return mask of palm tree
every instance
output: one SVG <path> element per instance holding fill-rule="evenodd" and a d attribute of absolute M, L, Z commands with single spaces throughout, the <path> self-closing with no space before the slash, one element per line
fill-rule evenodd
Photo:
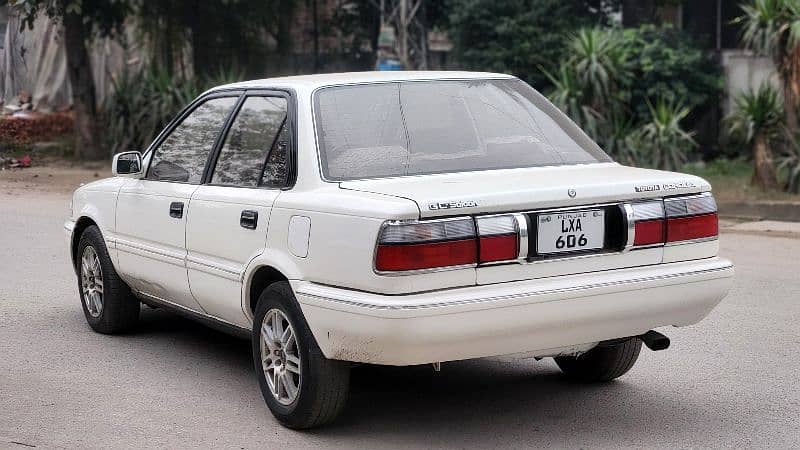
<path fill-rule="evenodd" d="M 771 56 L 778 71 L 783 87 L 783 94 L 786 107 L 784 112 L 785 116 L 785 123 L 790 135 L 796 134 L 798 127 L 797 109 L 800 101 L 800 0 L 752 0 L 752 2 L 741 6 L 744 14 L 735 20 L 742 25 L 742 41 L 746 47 L 760 54 Z"/>
<path fill-rule="evenodd" d="M 680 170 L 687 161 L 687 153 L 698 145 L 693 137 L 694 132 L 685 131 L 680 123 L 689 115 L 690 109 L 679 102 L 671 101 L 659 98 L 654 105 L 648 101 L 648 106 L 651 116 L 650 121 L 644 124 L 631 136 L 629 146 L 639 153 L 647 165 L 664 170 Z"/>
<path fill-rule="evenodd" d="M 735 98 L 735 107 L 731 114 L 725 118 L 729 134 L 751 147 L 754 164 L 754 172 L 751 183 L 764 189 L 776 189 L 778 184 L 771 146 L 782 137 L 784 113 L 781 98 L 775 88 L 767 83 L 762 83 L 758 89 L 744 92 Z"/>
<path fill-rule="evenodd" d="M 622 44 L 620 31 L 614 29 L 588 28 L 580 30 L 570 37 L 569 46 L 572 56 L 561 65 L 557 73 L 553 75 L 542 69 L 553 85 L 553 89 L 549 92 L 549 99 L 577 123 L 595 140 L 603 147 L 614 146 L 614 134 L 622 120 L 626 91 L 620 88 L 629 81 L 628 49 Z"/>

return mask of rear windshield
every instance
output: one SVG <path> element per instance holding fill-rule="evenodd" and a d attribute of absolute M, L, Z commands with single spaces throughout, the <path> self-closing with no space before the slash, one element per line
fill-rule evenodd
<path fill-rule="evenodd" d="M 565 165 L 612 161 L 609 157 L 571 121 L 541 95 L 522 81 L 515 79 L 416 81 L 331 87 L 317 91 L 314 101 L 322 170 L 326 179 L 335 181 L 381 177 L 557 165 Z"/>

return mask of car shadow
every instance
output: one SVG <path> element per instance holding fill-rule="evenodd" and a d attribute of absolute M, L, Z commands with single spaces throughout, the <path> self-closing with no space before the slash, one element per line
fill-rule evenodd
<path fill-rule="evenodd" d="M 661 424 L 680 423 L 685 432 L 693 428 L 697 410 L 714 414 L 689 392 L 664 392 L 659 383 L 652 383 L 634 367 L 631 373 L 613 382 L 598 384 L 573 383 L 564 378 L 552 360 L 486 358 L 443 363 L 438 373 L 429 365 L 405 367 L 355 365 L 351 373 L 350 396 L 342 416 L 329 426 L 301 432 L 333 446 L 353 443 L 353 436 L 358 436 L 355 446 L 366 448 L 386 445 L 397 446 L 447 446 L 467 443 L 471 446 L 537 446 L 578 447 L 590 441 L 596 444 L 606 438 L 608 445 L 638 446 L 642 444 L 642 433 L 666 433 Z M 252 376 L 251 343 L 161 310 L 145 310 L 135 339 L 146 339 L 150 344 L 178 349 L 167 351 L 197 352 L 206 360 L 225 366 L 229 376 L 246 380 Z M 263 410 L 255 412 L 255 416 L 274 420 Z M 254 381 L 252 395 L 261 397 Z"/>

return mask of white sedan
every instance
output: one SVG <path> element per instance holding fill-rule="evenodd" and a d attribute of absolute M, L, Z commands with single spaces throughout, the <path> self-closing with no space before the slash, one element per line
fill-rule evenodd
<path fill-rule="evenodd" d="M 396 72 L 335 74 L 268 79 L 221 86 L 204 93 L 181 112 L 143 153 L 125 152 L 113 158 L 114 177 L 84 185 L 74 192 L 71 216 L 65 225 L 70 256 L 75 268 L 84 312 L 90 327 L 103 334 L 130 331 L 137 323 L 141 304 L 166 308 L 251 339 L 256 373 L 265 402 L 281 424 L 304 429 L 332 421 L 346 404 L 351 363 L 398 365 L 432 364 L 439 371 L 442 362 L 500 355 L 553 357 L 567 376 L 584 381 L 607 381 L 623 375 L 634 365 L 643 343 L 655 351 L 668 347 L 669 339 L 653 328 L 694 324 L 704 318 L 730 290 L 733 264 L 719 257 L 717 207 L 707 182 L 691 175 L 627 167 L 614 162 L 566 116 L 522 80 L 502 74 L 455 72 Z"/>

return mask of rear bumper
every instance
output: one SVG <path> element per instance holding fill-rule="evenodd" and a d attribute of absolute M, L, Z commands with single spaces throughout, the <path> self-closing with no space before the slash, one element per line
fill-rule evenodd
<path fill-rule="evenodd" d="M 408 365 L 519 353 L 542 356 L 590 348 L 594 343 L 604 340 L 641 334 L 656 327 L 669 325 L 682 326 L 693 324 L 704 318 L 726 295 L 732 283 L 734 269 L 729 261 L 717 257 L 709 259 L 455 289 L 408 295 L 390 296 L 343 289 L 301 281 L 292 282 L 292 286 L 313 334 L 326 358 L 390 365 Z"/>

